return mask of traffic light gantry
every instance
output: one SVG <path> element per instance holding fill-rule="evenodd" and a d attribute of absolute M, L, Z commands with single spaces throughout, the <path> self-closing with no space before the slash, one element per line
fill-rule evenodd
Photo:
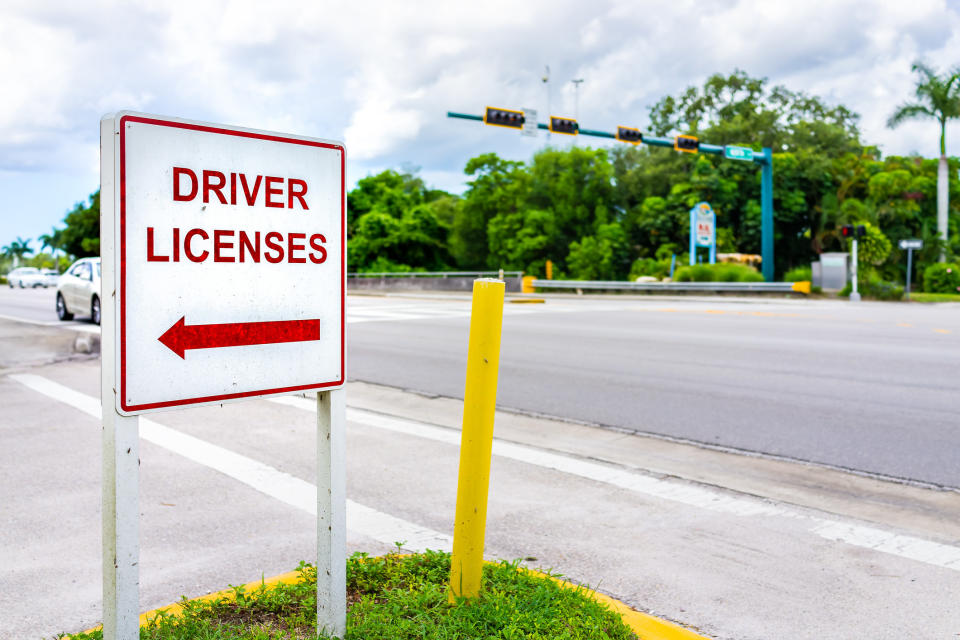
<path fill-rule="evenodd" d="M 761 166 L 761 240 L 762 270 L 765 281 L 773 281 L 774 275 L 773 247 L 774 243 L 773 178 L 773 156 L 771 148 L 763 148 L 762 152 L 757 152 L 745 147 L 714 145 L 701 142 L 696 136 L 681 134 L 671 138 L 646 136 L 636 127 L 618 126 L 616 133 L 581 128 L 577 120 L 563 117 L 550 116 L 549 123 L 537 123 L 537 128 L 567 135 L 583 135 L 611 139 L 631 144 L 645 144 L 651 146 L 669 148 L 686 153 L 701 153 L 724 156 L 729 159 L 751 162 Z M 478 121 L 488 124 L 522 130 L 526 123 L 523 111 L 488 106 L 483 116 L 447 111 L 447 117 Z"/>

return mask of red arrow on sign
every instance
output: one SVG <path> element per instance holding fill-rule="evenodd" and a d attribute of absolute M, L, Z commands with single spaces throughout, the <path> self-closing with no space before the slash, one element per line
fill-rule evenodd
<path fill-rule="evenodd" d="M 186 350 L 282 343 L 320 340 L 320 319 L 285 321 L 277 321 L 197 325 L 185 325 L 185 317 L 181 317 L 174 325 L 157 339 L 184 360 Z"/>

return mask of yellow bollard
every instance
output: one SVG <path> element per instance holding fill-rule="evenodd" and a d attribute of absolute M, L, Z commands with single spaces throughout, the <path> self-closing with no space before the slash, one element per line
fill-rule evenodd
<path fill-rule="evenodd" d="M 524 293 L 535 293 L 535 288 L 533 282 L 536 278 L 533 276 L 523 276 L 521 282 L 522 287 L 521 292 Z"/>
<path fill-rule="evenodd" d="M 553 264 L 551 260 L 546 260 L 545 267 L 545 273 L 547 281 L 552 279 Z"/>
<path fill-rule="evenodd" d="M 449 600 L 454 603 L 456 596 L 477 597 L 481 584 L 482 568 L 497 385 L 505 285 L 503 281 L 479 278 L 474 283 L 468 350 L 455 522 L 451 566 Z"/>

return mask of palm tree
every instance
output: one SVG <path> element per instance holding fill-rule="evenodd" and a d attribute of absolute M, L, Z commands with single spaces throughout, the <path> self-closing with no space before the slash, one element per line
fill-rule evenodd
<path fill-rule="evenodd" d="M 29 240 L 25 240 L 18 236 L 17 239 L 2 249 L 4 255 L 13 257 L 14 263 L 14 268 L 18 267 L 20 259 L 25 255 L 34 252 L 29 246 Z"/>
<path fill-rule="evenodd" d="M 913 64 L 912 71 L 920 75 L 915 89 L 917 101 L 905 103 L 898 107 L 888 120 L 888 127 L 893 128 L 906 121 L 917 118 L 933 118 L 940 123 L 940 156 L 938 170 L 937 199 L 937 223 L 938 235 L 946 247 L 948 228 L 948 187 L 949 173 L 945 141 L 946 124 L 949 119 L 960 118 L 960 66 L 940 77 L 925 63 L 918 61 Z M 947 260 L 943 248 L 940 254 L 940 262 Z"/>
<path fill-rule="evenodd" d="M 52 258 L 54 263 L 54 267 L 59 273 L 58 250 L 61 248 L 62 244 L 63 229 L 52 228 L 51 234 L 43 234 L 38 237 L 38 239 L 41 243 L 41 252 L 48 247 L 52 249 Z"/>

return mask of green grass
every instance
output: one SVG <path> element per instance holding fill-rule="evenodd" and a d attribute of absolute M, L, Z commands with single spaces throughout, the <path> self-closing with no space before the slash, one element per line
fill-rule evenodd
<path fill-rule="evenodd" d="M 484 566 L 484 588 L 479 598 L 450 605 L 447 601 L 450 554 L 430 551 L 410 556 L 395 554 L 374 558 L 355 553 L 347 562 L 348 608 L 346 640 L 441 640 L 468 639 L 529 640 L 534 638 L 576 640 L 628 640 L 637 638 L 616 613 L 590 598 L 582 588 L 564 588 L 553 580 L 523 571 L 516 563 L 502 562 Z M 162 615 L 141 630 L 140 640 L 292 640 L 315 639 L 315 568 L 301 563 L 299 581 L 244 592 L 242 587 L 234 588 L 235 597 L 203 602 L 184 602 L 184 612 L 177 617 Z M 83 640 L 102 640 L 101 631 L 73 636 Z"/>
<path fill-rule="evenodd" d="M 910 300 L 917 302 L 960 302 L 960 294 L 948 293 L 937 293 L 915 292 L 910 292 Z"/>

